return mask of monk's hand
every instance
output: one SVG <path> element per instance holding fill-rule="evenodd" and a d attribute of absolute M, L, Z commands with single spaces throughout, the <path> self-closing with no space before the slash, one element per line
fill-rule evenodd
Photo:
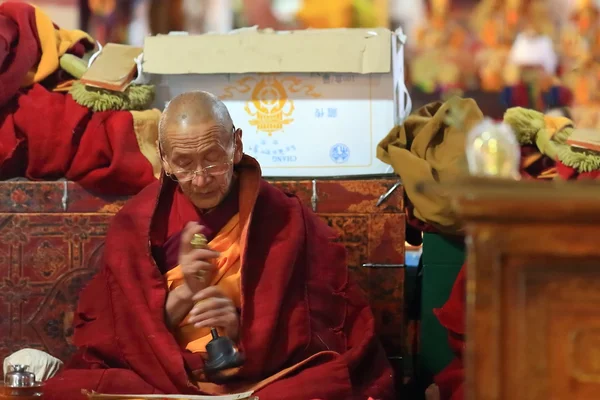
<path fill-rule="evenodd" d="M 222 328 L 230 339 L 237 341 L 239 333 L 239 316 L 236 307 L 230 298 L 228 298 L 218 286 L 211 286 L 204 289 L 192 297 L 195 304 L 189 314 L 189 322 L 198 328 L 209 327 L 215 327 Z"/>
<path fill-rule="evenodd" d="M 184 278 L 184 287 L 180 291 L 180 296 L 183 296 L 189 300 L 192 296 L 208 286 L 210 283 L 215 267 L 211 260 L 216 259 L 220 253 L 207 249 L 194 249 L 190 243 L 194 235 L 202 232 L 203 227 L 195 222 L 189 222 L 182 231 L 178 263 L 182 271 Z"/>

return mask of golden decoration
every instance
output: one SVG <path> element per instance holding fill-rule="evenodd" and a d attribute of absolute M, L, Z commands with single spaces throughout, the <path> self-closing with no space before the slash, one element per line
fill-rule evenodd
<path fill-rule="evenodd" d="M 208 246 L 208 241 L 205 235 L 201 234 L 194 234 L 192 239 L 190 242 L 192 248 L 197 249 L 206 249 Z M 199 271 L 196 275 L 196 277 L 199 281 L 204 282 L 205 280 L 205 272 L 203 271 Z"/>
<path fill-rule="evenodd" d="M 190 243 L 193 248 L 196 249 L 203 249 L 207 247 L 208 243 L 208 241 L 205 235 L 201 234 L 194 234 L 192 239 Z"/>
<path fill-rule="evenodd" d="M 270 137 L 274 132 L 282 131 L 285 125 L 291 124 L 294 120 L 292 116 L 295 109 L 294 101 L 290 99 L 288 93 L 298 94 L 314 98 L 322 97 L 320 93 L 316 93 L 314 85 L 303 83 L 302 79 L 296 77 L 271 75 L 272 74 L 246 77 L 237 81 L 235 85 L 226 87 L 219 99 L 223 100 L 233 98 L 234 93 L 250 93 L 250 99 L 245 103 L 244 111 L 251 117 L 249 124 L 256 127 L 258 131 L 266 132 Z"/>
<path fill-rule="evenodd" d="M 118 213 L 124 205 L 125 201 L 118 201 L 116 202 L 115 202 L 103 205 L 97 212 L 99 213 L 114 214 Z"/>

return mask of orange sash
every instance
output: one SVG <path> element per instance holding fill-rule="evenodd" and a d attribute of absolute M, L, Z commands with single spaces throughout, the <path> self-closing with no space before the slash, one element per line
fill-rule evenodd
<path fill-rule="evenodd" d="M 95 41 L 86 33 L 80 30 L 70 30 L 55 28 L 51 18 L 37 7 L 35 7 L 35 20 L 42 54 L 38 65 L 28 72 L 25 80 L 22 84 L 22 87 L 27 87 L 43 80 L 59 69 L 60 63 L 60 57 L 66 53 L 69 49 L 82 40 L 86 40 L 91 43 Z"/>
<path fill-rule="evenodd" d="M 241 304 L 240 243 L 241 230 L 239 224 L 239 214 L 236 214 L 208 244 L 211 249 L 220 253 L 220 257 L 216 261 L 216 271 L 209 285 L 216 285 L 232 300 L 236 307 L 240 308 Z M 176 338 L 181 347 L 193 352 L 205 352 L 207 343 L 211 340 L 210 327 L 196 328 L 188 322 L 189 315 L 181 323 L 175 333 Z M 170 291 L 183 284 L 184 280 L 180 265 L 179 265 L 164 274 L 169 292 Z"/>

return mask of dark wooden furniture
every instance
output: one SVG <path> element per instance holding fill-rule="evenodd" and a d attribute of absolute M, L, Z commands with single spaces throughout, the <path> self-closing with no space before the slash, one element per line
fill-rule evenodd
<path fill-rule="evenodd" d="M 476 180 L 463 183 L 450 190 L 459 214 L 466 224 L 468 252 L 466 379 L 468 400 L 501 400 L 598 399 L 600 391 L 600 185 L 592 183 L 558 183 L 483 181 Z"/>
<path fill-rule="evenodd" d="M 70 340 L 72 333 L 72 319 L 80 290 L 96 271 L 92 267 L 97 265 L 110 220 L 125 202 L 126 198 L 100 198 L 91 194 L 72 182 L 59 181 L 55 182 L 0 182 L 0 360 L 12 352 L 26 347 L 44 350 L 61 359 L 67 359 L 73 350 Z M 388 355 L 397 365 L 400 373 L 404 342 L 403 296 L 404 292 L 404 236 L 403 191 L 401 186 L 380 206 L 376 206 L 378 198 L 397 182 L 393 179 L 292 181 L 278 181 L 272 183 L 288 192 L 294 193 L 309 207 L 313 209 L 340 234 L 340 240 L 348 250 L 348 264 L 368 296 L 377 320 L 377 328 Z"/>

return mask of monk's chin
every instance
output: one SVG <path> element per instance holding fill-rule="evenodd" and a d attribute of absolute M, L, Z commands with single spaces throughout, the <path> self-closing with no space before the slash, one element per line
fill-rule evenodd
<path fill-rule="evenodd" d="M 194 194 L 190 199 L 195 206 L 197 208 L 202 210 L 211 209 L 217 206 L 222 200 L 222 196 L 213 193 L 208 196 L 201 194 Z"/>

